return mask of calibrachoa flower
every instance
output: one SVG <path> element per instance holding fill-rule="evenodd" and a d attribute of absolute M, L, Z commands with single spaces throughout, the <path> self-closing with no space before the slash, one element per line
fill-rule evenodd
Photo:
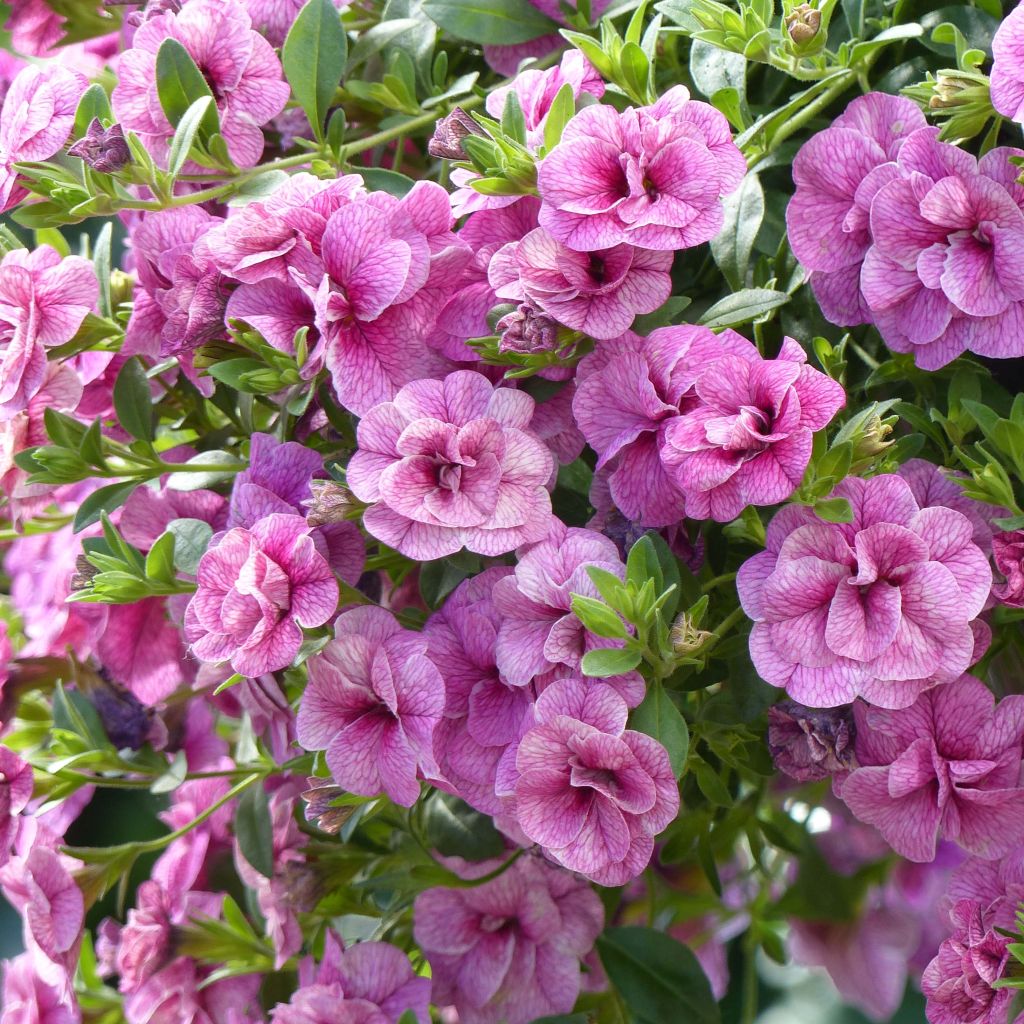
<path fill-rule="evenodd" d="M 859 765 L 842 783 L 840 796 L 858 818 L 876 827 L 899 854 L 913 861 L 929 861 L 935 858 L 937 837 L 948 839 L 980 857 L 1000 857 L 1024 839 L 1024 789 L 1021 785 L 1022 738 L 1024 734 L 1024 697 L 1010 695 L 997 704 L 985 684 L 969 675 L 958 680 L 922 693 L 911 707 L 897 711 L 854 705 L 857 727 L 856 752 Z"/>
<path fill-rule="evenodd" d="M 461 370 L 441 380 L 420 380 L 403 387 L 394 400 L 372 408 L 358 424 L 358 449 L 348 464 L 347 482 L 358 499 L 372 503 L 364 515 L 364 526 L 373 536 L 409 557 L 425 561 L 453 554 L 463 547 L 480 554 L 499 555 L 546 536 L 551 522 L 550 496 L 544 487 L 554 466 L 550 452 L 528 429 L 535 401 L 522 391 L 494 387 L 482 374 Z"/>
<path fill-rule="evenodd" d="M 1024 120 L 1024 64 L 1021 59 L 1024 52 L 1024 11 L 1018 6 L 1007 13 L 992 40 L 993 63 L 990 78 L 990 92 L 992 104 L 999 113 L 1018 122 Z"/>
<path fill-rule="evenodd" d="M 6 746 L 0 746 L 0 868 L 10 859 L 18 832 L 19 816 L 28 804 L 33 792 L 33 779 L 31 767 Z M 11 654 L 8 648 L 7 655 Z"/>
<path fill-rule="evenodd" d="M 992 535 L 993 558 L 997 569 L 1005 577 L 1005 581 L 992 586 L 992 595 L 1002 603 L 1012 607 L 1024 607 L 1024 532 L 1017 530 L 1004 533 L 998 531 Z"/>
<path fill-rule="evenodd" d="M 343 613 L 336 622 L 335 639 L 309 661 L 309 681 L 298 713 L 297 732 L 300 743 L 308 749 L 326 750 L 326 762 L 336 781 L 350 791 L 367 796 L 384 792 L 397 803 L 410 807 L 419 795 L 418 770 L 429 776 L 438 773 L 432 754 L 433 733 L 444 711 L 445 682 L 428 655 L 428 641 L 421 635 L 401 628 L 391 613 L 379 608 L 359 608 Z"/>
<path fill-rule="evenodd" d="M 183 45 L 208 82 L 217 107 L 222 134 L 233 162 L 242 168 L 256 165 L 262 153 L 264 142 L 261 126 L 282 111 L 289 96 L 289 87 L 282 79 L 280 63 L 270 44 L 251 27 L 251 19 L 244 6 L 235 0 L 191 0 L 178 11 L 161 14 L 148 20 L 134 33 L 132 48 L 121 54 L 118 65 L 119 80 L 111 99 L 120 124 L 136 132 L 158 160 L 165 161 L 173 129 L 160 104 L 156 83 L 156 55 L 162 42 L 170 37 Z"/>
<path fill-rule="evenodd" d="M 497 1019 L 511 1024 L 528 1024 L 539 1017 L 568 1013 L 573 1008 L 581 987 L 580 961 L 589 953 L 603 925 L 603 906 L 593 891 L 571 875 L 528 855 L 521 858 L 491 882 L 463 889 L 432 888 L 418 895 L 414 907 L 414 935 L 431 965 L 435 1003 L 455 1005 L 462 1024 L 493 1024 Z M 495 861 L 473 865 L 468 877 L 478 876 L 499 866 Z"/>
<path fill-rule="evenodd" d="M 66 985 L 52 985 L 42 978 L 37 971 L 35 961 L 30 953 L 23 953 L 14 959 L 4 962 L 2 996 L 5 1019 L 12 1024 L 78 1024 L 80 1016 L 76 1001 L 62 992 Z"/>
<path fill-rule="evenodd" d="M 555 861 L 604 885 L 620 885 L 643 872 L 653 852 L 653 838 L 673 820 L 679 807 L 678 788 L 665 749 L 650 736 L 625 728 L 628 710 L 625 700 L 609 685 L 570 677 L 553 684 L 540 696 L 534 710 L 536 724 L 522 739 L 515 754 L 514 816 L 527 837 L 540 845 Z"/>
<path fill-rule="evenodd" d="M 846 402 L 842 385 L 807 365 L 805 351 L 793 340 L 787 337 L 777 358 L 765 361 L 752 345 L 707 363 L 694 384 L 697 406 L 672 421 L 667 428 L 662 459 L 685 496 L 687 516 L 727 521 L 737 517 L 746 505 L 771 505 L 787 499 L 799 485 L 810 461 L 813 432 L 822 429 Z"/>
<path fill-rule="evenodd" d="M 645 248 L 668 250 L 690 248 L 716 236 L 724 220 L 720 199 L 734 191 L 745 173 L 745 161 L 733 142 L 726 118 L 707 104 L 691 100 L 684 86 L 674 86 L 650 107 L 630 108 L 620 114 L 611 106 L 596 104 L 584 108 L 567 124 L 560 143 L 541 164 L 537 179 L 542 202 L 540 224 L 555 238 L 576 250 L 593 251 L 627 243 Z"/>
<path fill-rule="evenodd" d="M 195 656 L 203 662 L 229 662 L 236 672 L 253 677 L 288 666 L 298 652 L 303 638 L 302 629 L 323 625 L 335 612 L 338 600 L 338 585 L 324 556 L 318 551 L 305 520 L 299 516 L 272 513 L 248 529 L 237 527 L 220 536 L 202 557 L 197 572 L 198 589 L 190 601 L 185 618 L 185 635 Z"/>
<path fill-rule="evenodd" d="M 984 554 L 973 541 L 970 521 L 950 508 L 919 508 L 908 485 L 898 476 L 886 475 L 868 479 L 848 478 L 836 488 L 835 495 L 849 500 L 853 516 L 851 523 L 824 523 L 806 507 L 790 506 L 777 513 L 768 528 L 765 551 L 748 560 L 741 568 L 736 583 L 744 610 L 754 621 L 749 650 L 758 673 L 772 685 L 784 687 L 793 699 L 813 707 L 833 707 L 851 702 L 858 695 L 883 708 L 908 707 L 928 686 L 957 679 L 973 661 L 975 641 L 970 624 L 985 604 L 991 585 L 991 570 Z"/>

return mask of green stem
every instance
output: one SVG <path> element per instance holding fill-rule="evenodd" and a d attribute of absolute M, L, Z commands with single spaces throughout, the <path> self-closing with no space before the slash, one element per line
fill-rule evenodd
<path fill-rule="evenodd" d="M 715 576 L 704 584 L 701 589 L 701 594 L 706 594 L 713 590 L 720 585 L 726 583 L 730 582 L 736 579 L 737 573 L 733 572 Z"/>
<path fill-rule="evenodd" d="M 732 630 L 734 626 L 745 618 L 745 613 L 741 607 L 737 607 L 725 618 L 713 632 L 707 642 L 700 650 L 701 655 L 705 655 L 710 651 Z"/>

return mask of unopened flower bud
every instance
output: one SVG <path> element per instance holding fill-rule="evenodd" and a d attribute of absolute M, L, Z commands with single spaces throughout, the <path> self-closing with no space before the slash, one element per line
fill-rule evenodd
<path fill-rule="evenodd" d="M 786 30 L 793 43 L 800 47 L 805 46 L 818 35 L 821 24 L 821 12 L 806 3 L 802 3 L 791 12 L 785 19 Z"/>
<path fill-rule="evenodd" d="M 311 497 L 303 501 L 303 505 L 310 510 L 306 514 L 307 523 L 311 526 L 319 526 L 345 521 L 356 506 L 351 492 L 341 484 L 333 480 L 314 480 L 310 482 Z"/>
<path fill-rule="evenodd" d="M 977 83 L 943 72 L 938 72 L 934 86 L 934 93 L 929 102 L 929 108 L 934 109 L 942 109 L 960 105 L 968 101 L 971 97 L 963 95 L 970 90 L 976 89 Z"/>
<path fill-rule="evenodd" d="M 428 143 L 428 151 L 431 156 L 452 160 L 460 160 L 467 157 L 462 145 L 463 140 L 470 135 L 484 136 L 485 132 L 467 112 L 457 106 L 451 113 L 436 122 L 434 134 Z"/>
<path fill-rule="evenodd" d="M 894 439 L 889 438 L 892 433 L 892 425 L 883 421 L 879 416 L 873 414 L 864 426 L 860 436 L 856 438 L 853 458 L 855 462 L 864 459 L 872 459 L 881 454 L 894 443 Z"/>
<path fill-rule="evenodd" d="M 678 616 L 671 630 L 671 640 L 673 649 L 677 655 L 687 655 L 695 653 L 704 645 L 711 636 L 711 632 L 697 628 L 689 614 L 683 613 Z"/>
<path fill-rule="evenodd" d="M 127 166 L 131 161 L 131 154 L 120 124 L 115 124 L 104 130 L 98 118 L 93 118 L 84 137 L 72 145 L 68 151 L 68 155 L 81 158 L 93 170 L 103 173 L 113 173 Z"/>
<path fill-rule="evenodd" d="M 838 772 L 850 770 L 857 766 L 854 750 L 855 726 L 850 705 L 824 710 L 809 708 L 789 700 L 783 700 L 768 710 L 768 746 L 775 764 L 783 773 L 800 782 L 818 781 Z"/>
<path fill-rule="evenodd" d="M 496 332 L 499 337 L 498 351 L 526 354 L 555 351 L 558 346 L 558 324 L 554 319 L 528 303 L 522 303 L 514 311 L 503 316 L 496 325 Z"/>
<path fill-rule="evenodd" d="M 89 589 L 99 570 L 89 562 L 85 555 L 78 555 L 75 562 L 75 570 L 69 581 L 70 591 L 75 592 Z"/>

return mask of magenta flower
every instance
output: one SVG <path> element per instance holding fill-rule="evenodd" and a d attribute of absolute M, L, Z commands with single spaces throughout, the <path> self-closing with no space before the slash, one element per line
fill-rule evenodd
<path fill-rule="evenodd" d="M 815 707 L 832 707 L 852 702 L 857 695 L 880 707 L 907 708 L 928 686 L 957 679 L 972 662 L 975 648 L 971 624 L 984 605 L 991 585 L 991 570 L 984 554 L 973 541 L 970 521 L 950 508 L 919 508 L 908 485 L 898 476 L 886 475 L 868 479 L 848 478 L 837 487 L 834 495 L 846 498 L 853 508 L 853 522 L 841 524 L 822 523 L 807 507 L 790 506 L 778 512 L 768 528 L 765 551 L 746 561 L 736 582 L 744 610 L 754 621 L 749 650 L 758 673 L 772 685 L 784 687 L 794 700 Z"/>
<path fill-rule="evenodd" d="M 512 575 L 511 567 L 493 567 L 463 582 L 449 595 L 441 609 L 430 617 L 424 629 L 430 658 L 444 678 L 445 694 L 444 715 L 434 732 L 433 749 L 442 778 L 458 796 L 483 813 L 496 814 L 501 810 L 501 802 L 494 792 L 498 763 L 511 744 L 517 743 L 534 696 L 528 687 L 512 685 L 501 673 L 496 663 L 496 650 L 502 619 L 493 599 L 497 584 Z"/>
<path fill-rule="evenodd" d="M 308 661 L 309 679 L 297 717 L 297 737 L 305 749 L 326 750 L 326 762 L 336 782 L 350 792 L 370 796 L 385 792 L 394 802 L 410 807 L 419 796 L 418 770 L 429 776 L 438 774 L 432 752 L 433 735 L 444 710 L 444 680 L 428 655 L 428 641 L 421 635 L 401 628 L 390 613 L 377 607 L 360 607 L 338 616 L 334 640 Z"/>
<path fill-rule="evenodd" d="M 374 407 L 361 419 L 357 431 L 358 449 L 348 465 L 347 482 L 358 499 L 372 503 L 364 515 L 364 526 L 374 537 L 410 557 L 424 562 L 450 555 L 465 547 L 479 554 L 498 555 L 546 536 L 551 522 L 550 498 L 545 487 L 554 465 L 549 450 L 528 429 L 534 410 L 534 400 L 523 392 L 493 386 L 481 373 L 460 370 L 441 380 L 421 380 L 405 385 L 392 401 Z"/>
<path fill-rule="evenodd" d="M 796 191 L 786 213 L 788 238 L 794 255 L 811 274 L 809 279 L 825 316 L 834 323 L 848 325 L 870 322 L 872 316 L 860 293 L 860 271 L 871 240 L 869 217 L 871 200 L 880 188 L 897 175 L 895 159 L 904 140 L 927 122 L 916 104 L 907 99 L 879 92 L 855 98 L 830 127 L 812 137 L 800 150 L 792 163 Z"/>
<path fill-rule="evenodd" d="M 251 167 L 258 163 L 265 143 L 260 127 L 281 112 L 291 92 L 282 78 L 280 63 L 270 44 L 252 28 L 250 16 L 237 0 L 193 0 L 176 12 L 168 12 L 149 19 L 135 33 L 131 48 L 120 55 L 118 63 L 118 84 L 111 95 L 116 116 L 124 128 L 134 130 L 158 161 L 166 161 L 168 145 L 174 132 L 158 100 L 155 72 L 156 53 L 166 38 L 176 39 L 189 52 L 214 94 L 222 133 L 232 161 L 240 167 Z"/>
<path fill-rule="evenodd" d="M 241 0 L 251 19 L 253 29 L 267 39 L 273 46 L 278 47 L 283 43 L 291 26 L 303 5 L 303 0 Z M 341 0 L 334 0 L 340 10 L 344 10 L 347 5 Z"/>
<path fill-rule="evenodd" d="M 260 977 L 255 974 L 237 976 L 209 982 L 210 971 L 199 967 L 197 962 L 185 956 L 180 956 L 170 962 L 125 999 L 123 1010 L 127 1024 L 186 1024 L 207 1024 L 256 1024 L 263 1020 L 259 997 Z"/>
<path fill-rule="evenodd" d="M 299 515 L 270 514 L 249 529 L 237 527 L 217 538 L 200 560 L 197 576 L 198 588 L 187 608 L 184 634 L 198 660 L 215 663 L 229 661 L 235 672 L 252 677 L 287 667 L 298 653 L 303 638 L 302 629 L 323 625 L 335 612 L 338 600 L 338 585 L 323 554 L 316 547 L 309 527 Z"/>
<path fill-rule="evenodd" d="M 36 56 L 49 56 L 48 51 L 58 43 L 64 34 L 65 18 L 52 9 L 44 0 L 13 0 L 9 5 L 10 16 L 3 27 L 11 33 L 11 43 L 14 50 L 20 53 Z"/>
<path fill-rule="evenodd" d="M 98 283 L 91 263 L 80 257 L 70 256 L 64 259 L 50 246 L 42 245 L 33 250 L 16 249 L 6 254 L 0 262 L 0 344 L 2 351 L 0 366 L 0 416 L 6 418 L 26 408 L 30 399 L 40 390 L 46 375 L 46 348 L 63 344 L 74 336 L 86 315 L 95 305 L 98 295 Z"/>
<path fill-rule="evenodd" d="M 203 489 L 185 492 L 163 488 L 159 490 L 146 486 L 134 490 L 122 508 L 118 522 L 118 529 L 129 542 L 143 551 L 148 551 L 173 520 L 181 518 L 198 519 L 208 523 L 215 533 L 225 528 L 227 517 L 227 503 L 223 497 L 215 492 Z"/>
<path fill-rule="evenodd" d="M 1024 121 L 1024 61 L 1024 11 L 1019 7 L 1015 7 L 1006 14 L 995 34 L 992 43 L 993 62 L 990 77 L 990 92 L 992 104 L 999 113 L 1016 122 Z"/>
<path fill-rule="evenodd" d="M 540 675 L 561 666 L 578 671 L 584 653 L 592 649 L 622 646 L 623 642 L 598 637 L 586 630 L 571 608 L 573 593 L 598 599 L 599 593 L 586 571 L 587 566 L 594 566 L 624 579 L 625 571 L 614 542 L 595 531 L 566 527 L 556 519 L 548 536 L 521 556 L 513 574 L 497 582 L 494 587 L 493 598 L 500 623 L 495 652 L 498 667 L 505 679 L 514 686 L 524 686 Z"/>
<path fill-rule="evenodd" d="M 842 385 L 806 364 L 804 349 L 787 337 L 776 360 L 763 360 L 752 345 L 738 355 L 725 355 L 703 366 L 695 384 L 697 406 L 671 422 L 667 428 L 662 459 L 685 496 L 687 516 L 698 519 L 709 518 L 724 522 L 737 517 L 746 505 L 771 505 L 786 500 L 798 487 L 810 461 L 813 433 L 826 425 L 846 402 Z"/>
<path fill-rule="evenodd" d="M 4 98 L 0 114 L 0 212 L 8 210 L 27 196 L 27 191 L 17 183 L 17 174 L 13 165 L 18 162 L 47 160 L 56 154 L 67 140 L 72 130 L 78 102 L 88 83 L 84 76 L 56 62 L 43 66 L 27 65 L 15 76 Z"/>
<path fill-rule="evenodd" d="M 991 692 L 976 678 L 964 675 L 957 681 L 925 691 L 909 708 L 893 711 L 854 705 L 857 724 L 856 754 L 860 765 L 842 784 L 841 797 L 859 819 L 875 826 L 899 854 L 915 861 L 929 861 L 935 858 L 937 838 L 948 839 L 980 857 L 992 858 L 1003 855 L 1024 837 L 1024 789 L 1020 782 L 1024 717 L 1024 697 L 1007 697 L 996 706 Z"/>
<path fill-rule="evenodd" d="M 3 962 L 2 1002 L 5 1020 L 10 1024 L 78 1024 L 81 1015 L 69 980 L 53 985 L 41 977 L 31 953 L 23 953 L 13 959 Z"/>
<path fill-rule="evenodd" d="M 494 255 L 489 266 L 489 280 L 498 298 L 520 302 L 529 299 L 565 325 L 597 338 L 615 338 L 630 327 L 636 314 L 650 312 L 663 305 L 671 291 L 670 271 L 673 253 L 640 249 L 625 244 L 592 252 L 577 252 L 557 241 L 542 228 L 538 228 L 517 242 L 510 242 Z"/>
<path fill-rule="evenodd" d="M 653 838 L 673 820 L 679 808 L 678 788 L 665 749 L 649 735 L 626 729 L 627 703 L 611 686 L 570 677 L 554 683 L 543 692 L 534 708 L 536 725 L 522 738 L 516 753 L 515 816 L 525 835 L 561 865 L 606 886 L 621 885 L 643 872 L 653 852 Z"/>
<path fill-rule="evenodd" d="M 674 525 L 683 517 L 685 497 L 662 463 L 667 428 L 673 420 L 696 404 L 694 385 L 700 372 L 710 360 L 732 353 L 744 354 L 751 344 L 730 329 L 717 336 L 704 327 L 685 325 L 655 329 L 646 339 L 628 332 L 619 338 L 603 342 L 579 364 L 573 410 L 578 426 L 598 456 L 596 482 L 606 481 L 616 508 L 628 519 L 645 527 Z"/>
<path fill-rule="evenodd" d="M 707 104 L 691 100 L 684 86 L 674 86 L 651 107 L 629 108 L 621 114 L 609 105 L 593 104 L 571 118 L 557 147 L 542 161 L 537 177 L 542 203 L 539 222 L 552 236 L 574 250 L 594 251 L 626 243 L 650 249 L 673 250 L 696 246 L 718 234 L 724 219 L 720 198 L 734 191 L 746 171 L 745 161 L 733 142 L 726 118 Z"/>
<path fill-rule="evenodd" d="M 33 775 L 31 767 L 6 746 L 0 746 L 0 867 L 7 863 L 14 849 L 14 843 L 18 832 L 19 816 L 28 804 L 33 792 Z M 11 653 L 8 644 L 7 657 Z"/>
<path fill-rule="evenodd" d="M 1024 606 L 1024 531 L 1017 530 L 1004 533 L 995 533 L 992 538 L 993 555 L 996 567 L 1005 578 L 1004 582 L 996 584 L 992 589 L 992 596 L 1007 606 L 1019 608 Z"/>
<path fill-rule="evenodd" d="M 434 888 L 419 894 L 414 905 L 414 938 L 431 964 L 435 1004 L 456 1006 L 461 1024 L 490 1024 L 498 1019 L 509 1024 L 528 1024 L 539 1017 L 571 1012 L 581 988 L 580 961 L 589 953 L 603 925 L 604 911 L 598 896 L 582 882 L 532 856 L 524 856 L 495 879 L 480 886 L 461 889 Z M 472 866 L 481 873 L 499 866 L 494 862 Z"/>

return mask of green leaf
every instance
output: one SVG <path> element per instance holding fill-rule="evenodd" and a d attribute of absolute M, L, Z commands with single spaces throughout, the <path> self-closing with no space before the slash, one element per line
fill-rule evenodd
<path fill-rule="evenodd" d="M 848 499 L 840 497 L 818 499 L 813 506 L 816 516 L 826 522 L 835 523 L 849 523 L 853 521 L 853 511 Z"/>
<path fill-rule="evenodd" d="M 621 674 L 631 671 L 637 667 L 641 660 L 640 652 L 632 649 L 620 648 L 606 648 L 588 651 L 583 657 L 581 666 L 584 675 L 602 678 Z"/>
<path fill-rule="evenodd" d="M 491 818 L 472 809 L 460 799 L 449 794 L 438 792 L 427 802 L 424 826 L 427 838 L 431 846 L 444 856 L 459 856 L 471 861 L 482 861 L 501 856 L 505 849 L 504 841 L 494 826 Z"/>
<path fill-rule="evenodd" d="M 160 105 L 171 124 L 177 128 L 194 102 L 204 96 L 213 97 L 212 91 L 190 55 L 183 45 L 173 38 L 167 38 L 160 45 L 156 56 L 155 77 Z M 218 133 L 220 129 L 216 105 L 212 104 L 207 106 L 200 123 L 204 138 Z"/>
<path fill-rule="evenodd" d="M 145 561 L 145 575 L 151 579 L 161 582 L 171 583 L 176 579 L 175 566 L 175 536 L 169 532 L 165 531 L 156 540 L 147 555 Z"/>
<path fill-rule="evenodd" d="M 100 488 L 87 496 L 79 506 L 73 522 L 73 532 L 77 533 L 98 521 L 102 513 L 112 511 L 120 507 L 140 483 L 136 479 L 111 484 Z"/>
<path fill-rule="evenodd" d="M 99 284 L 99 296 L 98 307 L 100 315 L 111 320 L 113 316 L 111 293 L 111 265 L 112 223 L 108 221 L 103 226 L 97 236 L 93 248 L 93 258 L 94 268 Z"/>
<path fill-rule="evenodd" d="M 167 526 L 165 530 L 175 538 L 174 563 L 177 569 L 190 575 L 194 575 L 198 567 L 198 563 L 208 547 L 213 531 L 210 524 L 202 520 L 190 518 L 173 519 Z"/>
<path fill-rule="evenodd" d="M 575 112 L 575 100 L 571 83 L 567 82 L 560 87 L 550 107 L 544 123 L 544 145 L 549 151 L 555 147 L 560 140 L 565 127 Z"/>
<path fill-rule="evenodd" d="M 415 183 L 411 178 L 399 173 L 385 168 L 360 168 L 357 172 L 363 179 L 368 189 L 372 191 L 382 191 L 394 196 L 401 198 L 409 192 Z"/>
<path fill-rule="evenodd" d="M 212 96 L 200 96 L 189 106 L 178 125 L 169 147 L 167 166 L 168 172 L 173 176 L 177 176 L 187 160 L 205 116 L 214 101 Z"/>
<path fill-rule="evenodd" d="M 761 317 L 789 302 L 790 297 L 788 293 L 770 289 L 754 288 L 737 291 L 721 300 L 708 309 L 698 322 L 702 325 L 716 330 L 748 323 Z"/>
<path fill-rule="evenodd" d="M 149 381 L 138 357 L 132 356 L 124 364 L 118 373 L 113 390 L 113 402 L 119 425 L 135 438 L 139 440 L 150 442 L 154 439 L 153 410 Z"/>
<path fill-rule="evenodd" d="M 632 712 L 631 727 L 658 740 L 666 750 L 674 773 L 677 779 L 681 776 L 685 767 L 689 750 L 689 731 L 685 719 L 659 681 L 650 686 L 644 701 Z"/>
<path fill-rule="evenodd" d="M 424 0 L 423 10 L 439 27 L 454 37 L 482 45 L 507 45 L 523 43 L 547 34 L 557 33 L 559 27 L 526 0 Z"/>
<path fill-rule="evenodd" d="M 347 36 L 338 11 L 332 0 L 308 0 L 292 24 L 281 51 L 283 69 L 295 97 L 305 113 L 317 140 L 322 141 L 325 119 L 343 75 L 347 58 Z"/>
<path fill-rule="evenodd" d="M 709 802 L 719 807 L 730 807 L 734 802 L 731 794 L 720 776 L 705 761 L 697 761 L 693 766 L 693 774 L 700 790 Z"/>
<path fill-rule="evenodd" d="M 723 88 L 734 88 L 741 97 L 745 93 L 746 70 L 747 60 L 740 54 L 724 50 L 702 39 L 693 39 L 691 46 L 689 62 L 690 74 L 696 88 L 709 100 Z"/>
<path fill-rule="evenodd" d="M 720 1024 L 720 1013 L 708 981 L 697 959 L 688 947 L 660 931 L 641 927 L 607 928 L 597 939 L 597 950 L 610 981 L 622 996 L 637 1024 L 668 1024 L 673 1021 L 688 1024 Z"/>
<path fill-rule="evenodd" d="M 419 588 L 424 601 L 431 610 L 437 609 L 448 595 L 464 580 L 480 569 L 480 561 L 476 556 L 470 555 L 466 558 L 458 556 L 430 561 L 421 565 L 419 577 Z"/>
<path fill-rule="evenodd" d="M 186 471 L 171 473 L 167 480 L 166 485 L 170 490 L 189 491 L 207 488 L 232 477 L 243 466 L 234 456 L 224 451 L 212 451 L 200 453 L 187 460 L 184 465 L 210 466 L 209 471 Z"/>
<path fill-rule="evenodd" d="M 419 1024 L 419 1019 L 416 1014 L 412 1009 L 406 1009 L 397 1020 L 396 1024 Z"/>
<path fill-rule="evenodd" d="M 267 878 L 272 878 L 274 865 L 272 824 L 269 809 L 268 797 L 262 784 L 258 782 L 245 790 L 239 799 L 234 822 L 234 830 L 240 852 L 254 869 Z"/>
<path fill-rule="evenodd" d="M 571 609 L 587 630 L 602 638 L 627 639 L 629 635 L 623 622 L 613 609 L 601 601 L 583 595 L 573 594 L 571 600 Z"/>
<path fill-rule="evenodd" d="M 85 136 L 94 117 L 102 122 L 112 120 L 113 116 L 108 95 L 101 85 L 94 83 L 87 88 L 80 98 L 76 111 L 72 139 L 77 140 Z"/>
<path fill-rule="evenodd" d="M 758 175 L 748 173 L 737 190 L 722 200 L 725 219 L 723 227 L 717 236 L 711 240 L 712 255 L 733 289 L 741 289 L 745 281 L 756 239 L 765 215 L 765 199 Z"/>

